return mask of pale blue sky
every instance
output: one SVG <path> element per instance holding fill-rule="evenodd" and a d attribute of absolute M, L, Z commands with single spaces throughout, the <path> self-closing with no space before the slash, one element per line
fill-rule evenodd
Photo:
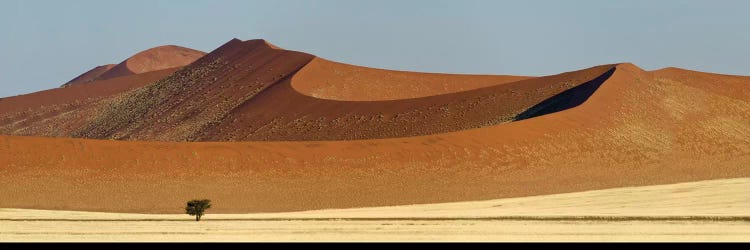
<path fill-rule="evenodd" d="M 373 67 L 417 71 L 485 74 L 547 75 L 608 63 L 632 62 L 648 70 L 672 66 L 729 74 L 750 75 L 750 1 L 632 0 L 550 0 L 546 1 L 462 0 L 264 0 L 260 1 L 186 0 L 65 0 L 0 0 L 0 97 L 32 92 L 56 87 L 95 66 L 119 62 L 136 52 L 159 45 L 173 44 L 209 52 L 232 38 L 247 39 L 263 38 L 281 47 L 310 53 L 336 61 Z"/>

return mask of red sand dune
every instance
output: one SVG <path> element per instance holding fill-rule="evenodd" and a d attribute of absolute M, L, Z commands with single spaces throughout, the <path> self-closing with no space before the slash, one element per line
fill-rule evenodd
<path fill-rule="evenodd" d="M 342 140 L 400 137 L 441 133 L 483 127 L 511 121 L 521 114 L 544 100 L 581 85 L 596 85 L 605 79 L 614 65 L 606 65 L 559 75 L 535 78 L 500 76 L 471 76 L 401 72 L 398 78 L 377 77 L 383 70 L 350 67 L 320 66 L 324 61 L 305 53 L 276 49 L 263 40 L 240 41 L 235 39 L 171 76 L 136 91 L 121 99 L 104 111 L 90 124 L 71 136 L 84 138 L 165 141 Z M 341 101 L 315 98 L 295 90 L 292 86 L 314 85 L 322 79 L 336 79 L 326 77 L 331 72 L 342 72 L 357 77 L 355 81 L 366 82 L 385 79 L 391 81 L 405 77 L 423 85 L 445 86 L 445 80 L 458 79 L 457 87 L 437 88 L 425 97 L 391 100 L 369 101 Z M 333 80 L 334 84 L 345 85 L 351 82 Z M 455 92 L 467 85 L 471 90 Z M 409 82 L 391 85 L 408 86 Z M 508 83 L 513 79 L 526 79 Z M 477 84 L 461 84 L 473 81 Z"/>
<path fill-rule="evenodd" d="M 88 83 L 93 81 L 104 73 L 116 66 L 115 64 L 108 64 L 106 65 L 98 66 L 82 74 L 68 82 L 62 85 L 61 87 L 66 87 L 70 85 L 77 84 Z"/>
<path fill-rule="evenodd" d="M 53 89 L 19 96 L 0 98 L 0 133 L 14 135 L 67 137 L 93 121 L 106 106 L 110 105 L 124 93 L 147 85 L 168 76 L 183 66 L 191 63 L 206 53 L 173 45 L 167 45 L 154 48 L 141 52 L 129 58 L 118 65 L 104 65 L 91 70 L 63 85 L 64 89 Z"/>
<path fill-rule="evenodd" d="M 534 104 L 523 120 L 451 132 L 400 138 L 336 141 L 204 142 L 197 143 L 112 141 L 60 138 L 0 136 L 0 193 L 7 194 L 0 202 L 0 207 L 156 213 L 180 213 L 185 201 L 199 196 L 214 200 L 213 213 L 232 213 L 374 206 L 478 200 L 611 188 L 750 176 L 750 112 L 750 98 L 744 94 L 750 83 L 750 78 L 681 71 L 644 71 L 631 64 L 618 64 L 517 82 L 528 82 L 520 87 L 537 84 L 543 88 L 530 88 L 529 93 L 537 93 L 562 80 L 571 86 L 565 91 Z M 395 110 L 399 105 L 388 106 L 389 101 L 358 102 L 317 99 L 293 90 L 296 82 L 307 76 L 299 72 L 290 77 L 308 56 L 271 48 L 256 41 L 241 42 L 233 40 L 190 66 L 123 99 L 132 111 L 146 110 L 141 116 L 123 112 L 126 119 L 103 123 L 126 135 L 158 136 L 148 129 L 161 129 L 166 139 L 194 133 L 191 126 L 240 129 L 226 125 L 235 118 L 249 124 L 253 122 L 237 114 L 251 114 L 256 107 L 268 114 L 346 114 L 351 106 L 375 103 L 380 110 Z M 417 109 L 421 108 L 419 100 L 443 98 L 459 101 L 473 92 L 498 93 L 512 82 L 468 91 L 393 101 L 406 103 Z M 232 118 L 206 123 L 196 117 L 210 116 L 203 109 L 222 112 Z M 148 96 L 145 109 L 129 98 Z M 213 104 L 202 109 L 184 108 L 197 104 Z M 310 109 L 290 104 L 305 100 Z M 426 119 L 437 121 L 439 112 L 428 114 Z M 602 82 L 580 84 L 598 76 Z M 453 110 L 467 110 L 472 106 L 460 105 Z M 305 133 L 318 135 L 318 126 Z M 384 123 L 372 122 L 375 131 Z M 294 126 L 279 122 L 284 129 Z M 177 88 L 189 89 L 186 95 Z M 154 107 L 162 111 L 156 112 L 146 107 Z M 237 97 L 251 97 L 248 102 Z M 209 78 L 213 84 L 202 84 Z M 185 84 L 169 84 L 171 80 Z"/>
<path fill-rule="evenodd" d="M 303 53 L 280 49 L 262 40 L 241 41 L 234 39 L 182 70 L 136 91 L 100 101 L 98 105 L 86 105 L 86 108 L 65 110 L 66 117 L 90 117 L 83 120 L 76 120 L 75 125 L 61 124 L 59 119 L 47 119 L 48 115 L 35 115 L 44 118 L 29 122 L 27 118 L 37 111 L 31 110 L 24 114 L 4 118 L 6 128 L 0 131 L 6 134 L 136 140 L 185 141 L 318 140 L 338 140 L 398 137 L 433 134 L 481 127 L 512 121 L 541 101 L 595 80 L 599 83 L 613 66 L 608 65 L 552 76 L 533 78 L 529 77 L 437 74 L 381 70 L 334 63 Z M 315 98 L 294 88 L 319 85 L 323 78 L 334 87 L 325 92 L 336 96 L 345 92 L 350 98 L 366 99 L 365 93 L 381 93 L 372 97 L 373 101 L 345 101 Z M 359 91 L 337 91 L 353 84 L 359 85 Z M 406 88 L 402 95 L 387 97 L 398 88 Z M 45 130 L 38 127 L 58 128 L 63 127 L 68 129 Z M 387 85 L 382 93 L 376 90 L 381 85 Z M 586 96 L 575 97 L 583 101 Z"/>
<path fill-rule="evenodd" d="M 166 45 L 149 49 L 138 53 L 125 60 L 106 72 L 97 77 L 96 80 L 104 80 L 124 76 L 149 72 L 159 70 L 178 67 L 182 67 L 193 62 L 206 54 L 205 52 L 195 50 L 183 47 L 172 45 Z"/>
<path fill-rule="evenodd" d="M 104 107 L 108 105 L 123 93 L 133 90 L 168 76 L 179 68 L 173 68 L 146 73 L 90 82 L 96 84 L 73 84 L 63 88 L 52 89 L 29 94 L 10 97 L 0 98 L 0 134 L 66 137 L 92 121 Z"/>

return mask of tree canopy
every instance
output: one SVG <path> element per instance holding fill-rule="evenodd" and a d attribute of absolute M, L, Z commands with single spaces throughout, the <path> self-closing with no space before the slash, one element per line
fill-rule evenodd
<path fill-rule="evenodd" d="M 207 199 L 197 200 L 199 199 L 193 199 L 195 200 L 188 201 L 185 209 L 187 214 L 191 215 L 196 216 L 196 221 L 199 221 L 202 216 L 204 215 L 206 209 L 209 209 L 211 206 L 211 200 Z"/>

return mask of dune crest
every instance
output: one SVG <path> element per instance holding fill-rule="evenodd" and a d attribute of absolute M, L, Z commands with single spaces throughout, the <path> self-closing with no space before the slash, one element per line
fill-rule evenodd
<path fill-rule="evenodd" d="M 181 67 L 190 64 L 207 53 L 187 48 L 173 45 L 165 45 L 145 50 L 140 52 L 130 57 L 96 78 L 96 80 L 104 80 L 128 75 L 144 73 L 159 70 L 177 67 Z"/>
<path fill-rule="evenodd" d="M 460 92 L 533 78 L 524 76 L 488 75 L 470 75 L 427 73 L 389 70 L 370 68 L 334 62 L 320 58 L 315 58 L 301 71 L 296 81 L 293 82 L 292 87 L 301 93 L 316 98 L 343 101 L 376 101 L 408 99 Z"/>

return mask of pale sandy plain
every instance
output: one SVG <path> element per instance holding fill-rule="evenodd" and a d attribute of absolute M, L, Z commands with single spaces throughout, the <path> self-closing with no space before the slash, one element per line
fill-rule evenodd
<path fill-rule="evenodd" d="M 197 241 L 750 241 L 750 178 L 736 178 L 651 186 L 616 188 L 572 193 L 481 201 L 346 209 L 335 209 L 280 213 L 234 214 L 207 214 L 201 222 L 194 222 L 190 216 L 181 214 L 137 214 L 14 209 L 0 209 L 0 241 Z"/>

